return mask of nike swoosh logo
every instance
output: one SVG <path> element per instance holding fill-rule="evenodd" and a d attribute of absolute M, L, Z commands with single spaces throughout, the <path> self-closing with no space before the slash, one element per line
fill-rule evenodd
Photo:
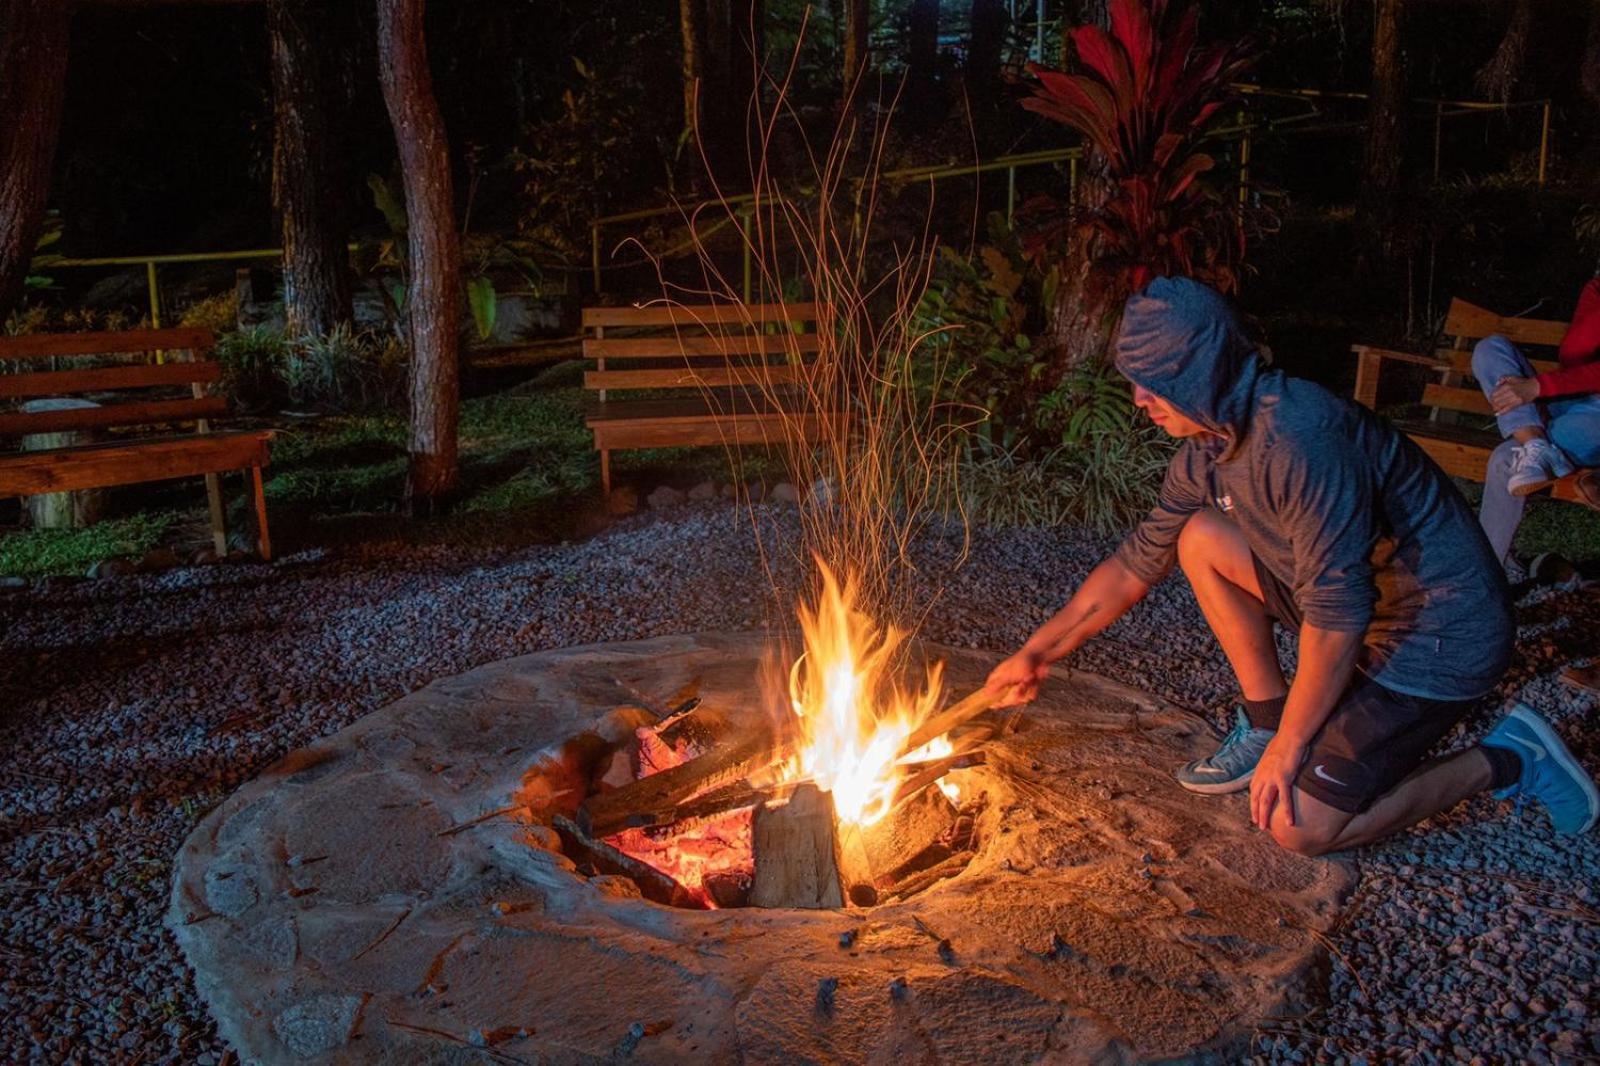
<path fill-rule="evenodd" d="M 1510 741 L 1528 750 L 1532 754 L 1533 762 L 1541 761 L 1546 758 L 1548 753 L 1542 745 L 1513 735 L 1507 734 L 1503 739 Z"/>
<path fill-rule="evenodd" d="M 1211 774 L 1223 774 L 1227 772 L 1221 768 L 1200 766 L 1194 768 L 1192 772 L 1196 773 Z"/>
<path fill-rule="evenodd" d="M 1324 780 L 1344 787 L 1348 787 L 1347 783 L 1340 780 L 1326 773 L 1322 764 L 1317 764 L 1314 768 L 1314 775 Z"/>

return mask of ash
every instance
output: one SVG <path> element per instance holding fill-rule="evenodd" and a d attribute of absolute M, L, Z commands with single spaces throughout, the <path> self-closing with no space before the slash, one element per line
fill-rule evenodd
<path fill-rule="evenodd" d="M 714 505 L 630 519 L 590 542 L 502 552 L 394 545 L 286 557 L 274 565 L 189 569 L 86 583 L 52 581 L 0 594 L 0 893 L 0 1012 L 0 1061 L 220 1062 L 225 1051 L 174 941 L 162 928 L 174 857 L 187 834 L 225 797 L 277 759 L 427 683 L 488 662 L 549 648 L 711 629 L 755 628 L 775 618 L 764 567 L 782 590 L 797 589 L 803 570 L 776 549 L 794 535 L 793 512 L 776 505 L 759 508 L 766 554 L 758 554 L 745 513 Z M 1597 977 L 1600 838 L 1556 839 L 1539 813 L 1481 798 L 1358 857 L 1362 880 L 1330 942 L 1339 954 L 1307 1014 L 1261 1026 L 1250 1047 L 1263 1061 L 1355 1061 L 1415 1055 L 1423 1061 L 1557 1061 L 1600 1054 Z M 936 531 L 921 538 L 916 559 L 925 593 L 944 589 L 922 632 L 928 639 L 1000 653 L 1013 649 L 1111 546 L 1079 532 L 977 530 L 965 566 L 951 573 L 960 540 Z M 1234 684 L 1180 576 L 1175 577 L 1080 657 L 1078 664 L 1220 721 Z M 1539 594 L 1520 603 L 1518 657 L 1497 698 L 1446 743 L 1460 746 L 1482 732 L 1503 701 L 1520 697 L 1552 719 L 1590 770 L 1600 763 L 1593 699 L 1561 684 L 1558 670 L 1596 655 L 1600 600 L 1591 590 Z"/>

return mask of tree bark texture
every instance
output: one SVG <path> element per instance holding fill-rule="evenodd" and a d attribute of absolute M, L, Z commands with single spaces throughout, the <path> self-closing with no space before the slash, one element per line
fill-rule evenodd
<path fill-rule="evenodd" d="M 870 0 L 843 0 L 845 11 L 845 27 L 843 57 L 845 94 L 856 92 L 858 104 L 864 87 L 859 84 L 870 63 Z"/>
<path fill-rule="evenodd" d="M 1369 120 L 1364 154 L 1363 177 L 1358 200 L 1358 212 L 1386 259 L 1392 252 L 1405 142 L 1406 74 L 1402 44 L 1403 0 L 1376 0 L 1372 50 L 1373 78 L 1369 101 Z"/>
<path fill-rule="evenodd" d="M 383 96 L 394 129 L 401 163 L 409 223 L 408 250 L 410 277 L 406 308 L 411 338 L 410 418 L 407 502 L 414 513 L 434 510 L 455 486 L 457 477 L 461 264 L 446 133 L 433 91 L 424 34 L 424 0 L 378 0 L 378 54 Z"/>
<path fill-rule="evenodd" d="M 268 11 L 275 121 L 272 191 L 281 222 L 287 331 L 291 337 L 320 336 L 352 320 L 350 270 L 342 191 L 341 147 L 336 143 L 336 109 L 340 98 L 337 37 L 328 9 L 319 3 L 302 0 L 271 0 Z"/>
<path fill-rule="evenodd" d="M 938 57 L 938 35 L 940 16 L 940 0 L 911 0 L 908 25 L 908 52 L 907 61 L 910 86 L 914 94 L 924 96 L 932 88 L 936 74 Z"/>
<path fill-rule="evenodd" d="M 699 131 L 703 112 L 700 102 L 706 74 L 706 15 L 703 0 L 680 0 L 680 23 L 682 46 L 682 72 L 684 103 L 684 121 L 686 130 Z"/>
<path fill-rule="evenodd" d="M 972 0 L 969 46 L 966 73 L 969 94 L 976 98 L 985 99 L 993 97 L 997 91 L 1009 19 L 1005 0 Z"/>
<path fill-rule="evenodd" d="M 72 4 L 67 0 L 5 0 L 0 3 L 0 322 L 7 316 L 21 298 L 29 265 L 41 234 L 60 128 L 68 59 Z"/>
<path fill-rule="evenodd" d="M 1593 108 L 1600 109 L 1600 0 L 1590 0 L 1590 13 L 1585 47 L 1580 66 L 1580 86 Z"/>
<path fill-rule="evenodd" d="M 1097 252 L 1092 234 L 1074 225 L 1069 233 L 1066 252 L 1061 261 L 1061 276 L 1053 305 L 1048 309 L 1047 344 L 1050 354 L 1050 369 L 1037 384 L 1041 392 L 1053 388 L 1072 367 L 1084 362 L 1107 358 L 1124 294 L 1096 283 L 1094 264 Z M 1074 213 L 1098 211 L 1104 206 L 1111 192 L 1103 156 L 1085 143 L 1073 208 Z M 1110 18 L 1106 0 L 1083 0 L 1078 7 L 1076 25 L 1096 25 L 1109 30 Z M 1071 56 L 1070 39 L 1065 54 Z"/>
<path fill-rule="evenodd" d="M 1508 103 L 1525 71 L 1534 20 L 1533 0 L 1514 0 L 1510 21 L 1493 55 L 1475 74 L 1475 84 L 1484 95 Z"/>

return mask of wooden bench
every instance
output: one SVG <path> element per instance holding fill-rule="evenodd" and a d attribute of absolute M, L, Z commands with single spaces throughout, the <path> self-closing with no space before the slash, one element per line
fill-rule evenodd
<path fill-rule="evenodd" d="M 1453 299 L 1450 306 L 1438 348 L 1430 356 L 1358 344 L 1351 348 L 1358 360 L 1355 400 L 1372 409 L 1377 407 L 1380 375 L 1384 362 L 1399 362 L 1425 367 L 1438 378 L 1425 384 L 1420 399 L 1421 415 L 1393 420 L 1447 473 L 1483 482 L 1490 453 L 1502 442 L 1488 400 L 1472 379 L 1472 349 L 1479 340 L 1494 334 L 1504 335 L 1527 354 L 1529 349 L 1556 348 L 1567 328 L 1565 322 L 1502 316 L 1463 300 Z M 1575 488 L 1576 474 L 1553 485 L 1550 493 L 1556 498 L 1576 501 L 1581 499 Z M 1530 357 L 1531 364 L 1540 372 L 1557 369 L 1556 361 Z"/>
<path fill-rule="evenodd" d="M 182 328 L 162 330 L 49 334 L 0 339 L 0 409 L 0 442 L 31 434 L 107 430 L 109 439 L 90 444 L 32 451 L 0 450 L 0 498 L 100 488 L 197 475 L 205 476 L 215 551 L 222 556 L 228 549 L 220 485 L 222 472 L 248 470 L 252 477 L 261 557 L 272 557 L 261 473 L 269 461 L 270 430 L 213 432 L 210 420 L 227 415 L 229 402 L 211 388 L 220 380 L 220 367 L 211 357 L 214 337 L 209 329 Z M 26 400 L 75 396 L 100 404 L 72 410 L 25 412 L 17 408 Z M 89 357 L 112 364 L 78 369 L 59 369 L 58 362 Z M 31 367 L 13 372 L 10 364 Z"/>
<path fill-rule="evenodd" d="M 583 313 L 585 358 L 595 363 L 585 374 L 584 387 L 596 394 L 585 418 L 601 460 L 602 488 L 608 496 L 611 490 L 610 451 L 679 446 L 782 444 L 818 439 L 845 414 L 819 406 L 801 384 L 814 379 L 810 363 L 823 356 L 815 303 L 748 305 L 672 305 L 587 308 Z"/>

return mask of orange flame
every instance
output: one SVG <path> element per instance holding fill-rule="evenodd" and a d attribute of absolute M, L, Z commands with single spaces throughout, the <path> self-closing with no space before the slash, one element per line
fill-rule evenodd
<path fill-rule="evenodd" d="M 857 584 L 848 577 L 842 585 L 830 568 L 818 558 L 822 590 L 815 605 L 798 609 L 805 651 L 790 668 L 788 695 L 801 732 L 800 753 L 788 769 L 794 777 L 814 780 L 819 788 L 832 794 L 837 817 L 844 823 L 867 827 L 888 814 L 906 761 L 937 755 L 932 749 L 941 742 L 948 753 L 950 742 L 942 739 L 902 758 L 901 750 L 915 728 L 937 708 L 942 692 L 942 666 L 930 664 L 921 692 L 913 695 L 899 684 L 895 668 L 907 634 L 893 625 L 881 625 L 859 606 Z"/>

